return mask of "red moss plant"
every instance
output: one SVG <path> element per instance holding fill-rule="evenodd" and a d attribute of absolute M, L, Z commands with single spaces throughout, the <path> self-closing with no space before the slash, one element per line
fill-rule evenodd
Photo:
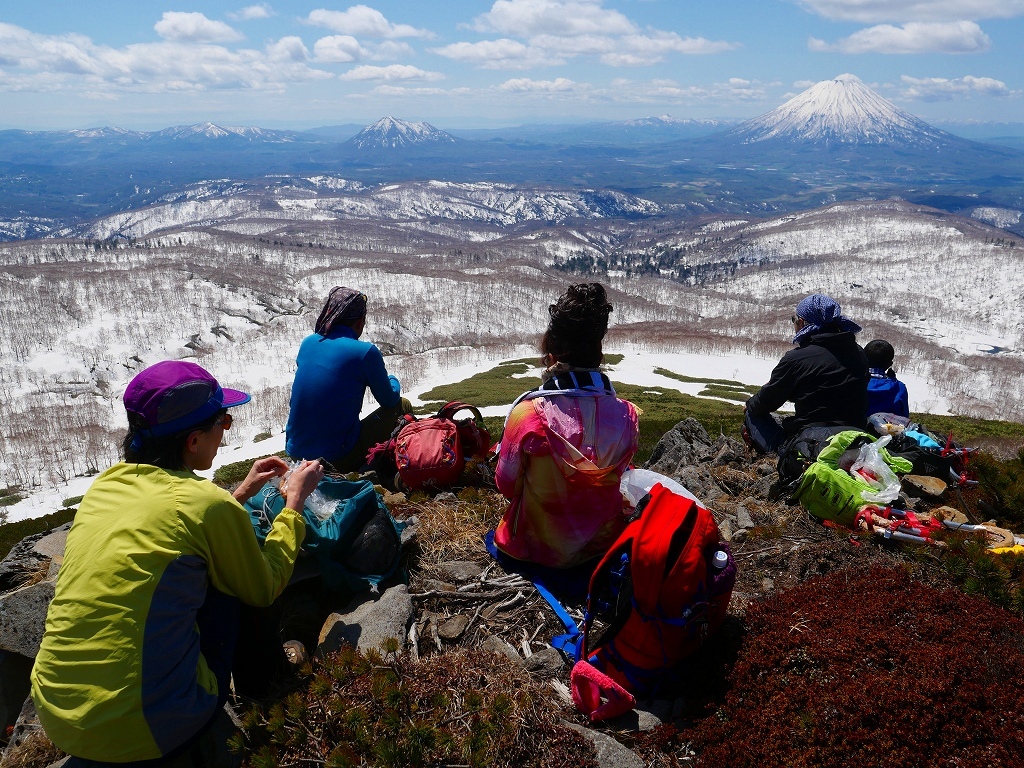
<path fill-rule="evenodd" d="M 687 734 L 701 766 L 816 767 L 844 768 L 926 766 L 966 768 L 1024 766 L 1024 621 L 992 604 L 954 590 L 939 590 L 911 580 L 903 568 L 874 566 L 870 569 L 846 569 L 812 580 L 748 609 L 748 636 L 730 677 L 731 687 L 724 704 Z"/>

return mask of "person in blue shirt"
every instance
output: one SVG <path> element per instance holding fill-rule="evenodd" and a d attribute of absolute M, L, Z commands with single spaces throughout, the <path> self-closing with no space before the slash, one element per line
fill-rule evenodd
<path fill-rule="evenodd" d="M 291 391 L 290 412 L 286 430 L 286 451 L 290 456 L 300 459 L 324 459 L 341 472 L 357 471 L 364 465 L 367 451 L 374 444 L 388 440 L 400 416 L 412 410 L 409 401 L 402 398 L 399 379 L 387 373 L 381 352 L 373 343 L 359 340 L 365 327 L 367 299 L 364 293 L 338 285 L 332 289 L 316 323 L 314 332 L 301 343 L 297 358 L 297 369 Z M 381 407 L 360 421 L 359 417 L 367 387 Z"/>
<path fill-rule="evenodd" d="M 869 364 L 868 401 L 867 418 L 876 413 L 890 413 L 909 418 L 909 400 L 907 388 L 904 383 L 898 380 L 892 368 L 895 352 L 893 346 L 885 340 L 873 340 L 864 347 Z"/>

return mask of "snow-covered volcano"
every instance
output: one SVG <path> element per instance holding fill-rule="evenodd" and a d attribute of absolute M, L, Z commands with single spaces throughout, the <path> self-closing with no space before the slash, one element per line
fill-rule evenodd
<path fill-rule="evenodd" d="M 408 122 L 388 116 L 365 128 L 349 141 L 360 149 L 387 149 L 419 145 L 453 143 L 457 140 L 449 134 L 425 122 Z"/>
<path fill-rule="evenodd" d="M 776 109 L 742 124 L 729 133 L 747 143 L 771 140 L 796 141 L 826 144 L 862 144 L 911 146 L 931 148 L 953 142 L 962 143 L 961 139 L 936 128 L 900 109 L 866 86 L 855 75 L 843 74 L 834 79 L 820 82 L 809 88 Z"/>

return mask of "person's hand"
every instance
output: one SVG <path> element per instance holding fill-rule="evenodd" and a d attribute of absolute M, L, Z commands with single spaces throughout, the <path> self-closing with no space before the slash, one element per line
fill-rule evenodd
<path fill-rule="evenodd" d="M 250 469 L 246 477 L 233 493 L 234 498 L 243 504 L 260 490 L 270 478 L 283 476 L 288 470 L 288 465 L 281 457 L 269 456 L 257 460 Z"/>
<path fill-rule="evenodd" d="M 304 461 L 293 469 L 288 478 L 287 485 L 284 491 L 287 508 L 297 511 L 302 511 L 307 498 L 317 486 L 324 476 L 324 469 L 318 460 Z"/>

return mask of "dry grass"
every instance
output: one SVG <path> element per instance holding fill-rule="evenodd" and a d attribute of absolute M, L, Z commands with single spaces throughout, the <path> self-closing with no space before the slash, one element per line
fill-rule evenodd
<path fill-rule="evenodd" d="M 65 753 L 57 749 L 41 729 L 37 727 L 24 735 L 14 746 L 10 746 L 4 751 L 3 758 L 0 762 L 0 768 L 38 768 L 51 765 L 65 757 Z"/>
<path fill-rule="evenodd" d="M 509 502 L 496 492 L 472 488 L 461 490 L 456 500 L 436 501 L 432 499 L 409 505 L 404 511 L 418 516 L 420 523 L 417 540 L 420 551 L 418 557 L 418 566 L 427 569 L 448 561 L 464 559 L 479 559 L 485 552 L 482 541 L 484 535 L 498 524 Z"/>

